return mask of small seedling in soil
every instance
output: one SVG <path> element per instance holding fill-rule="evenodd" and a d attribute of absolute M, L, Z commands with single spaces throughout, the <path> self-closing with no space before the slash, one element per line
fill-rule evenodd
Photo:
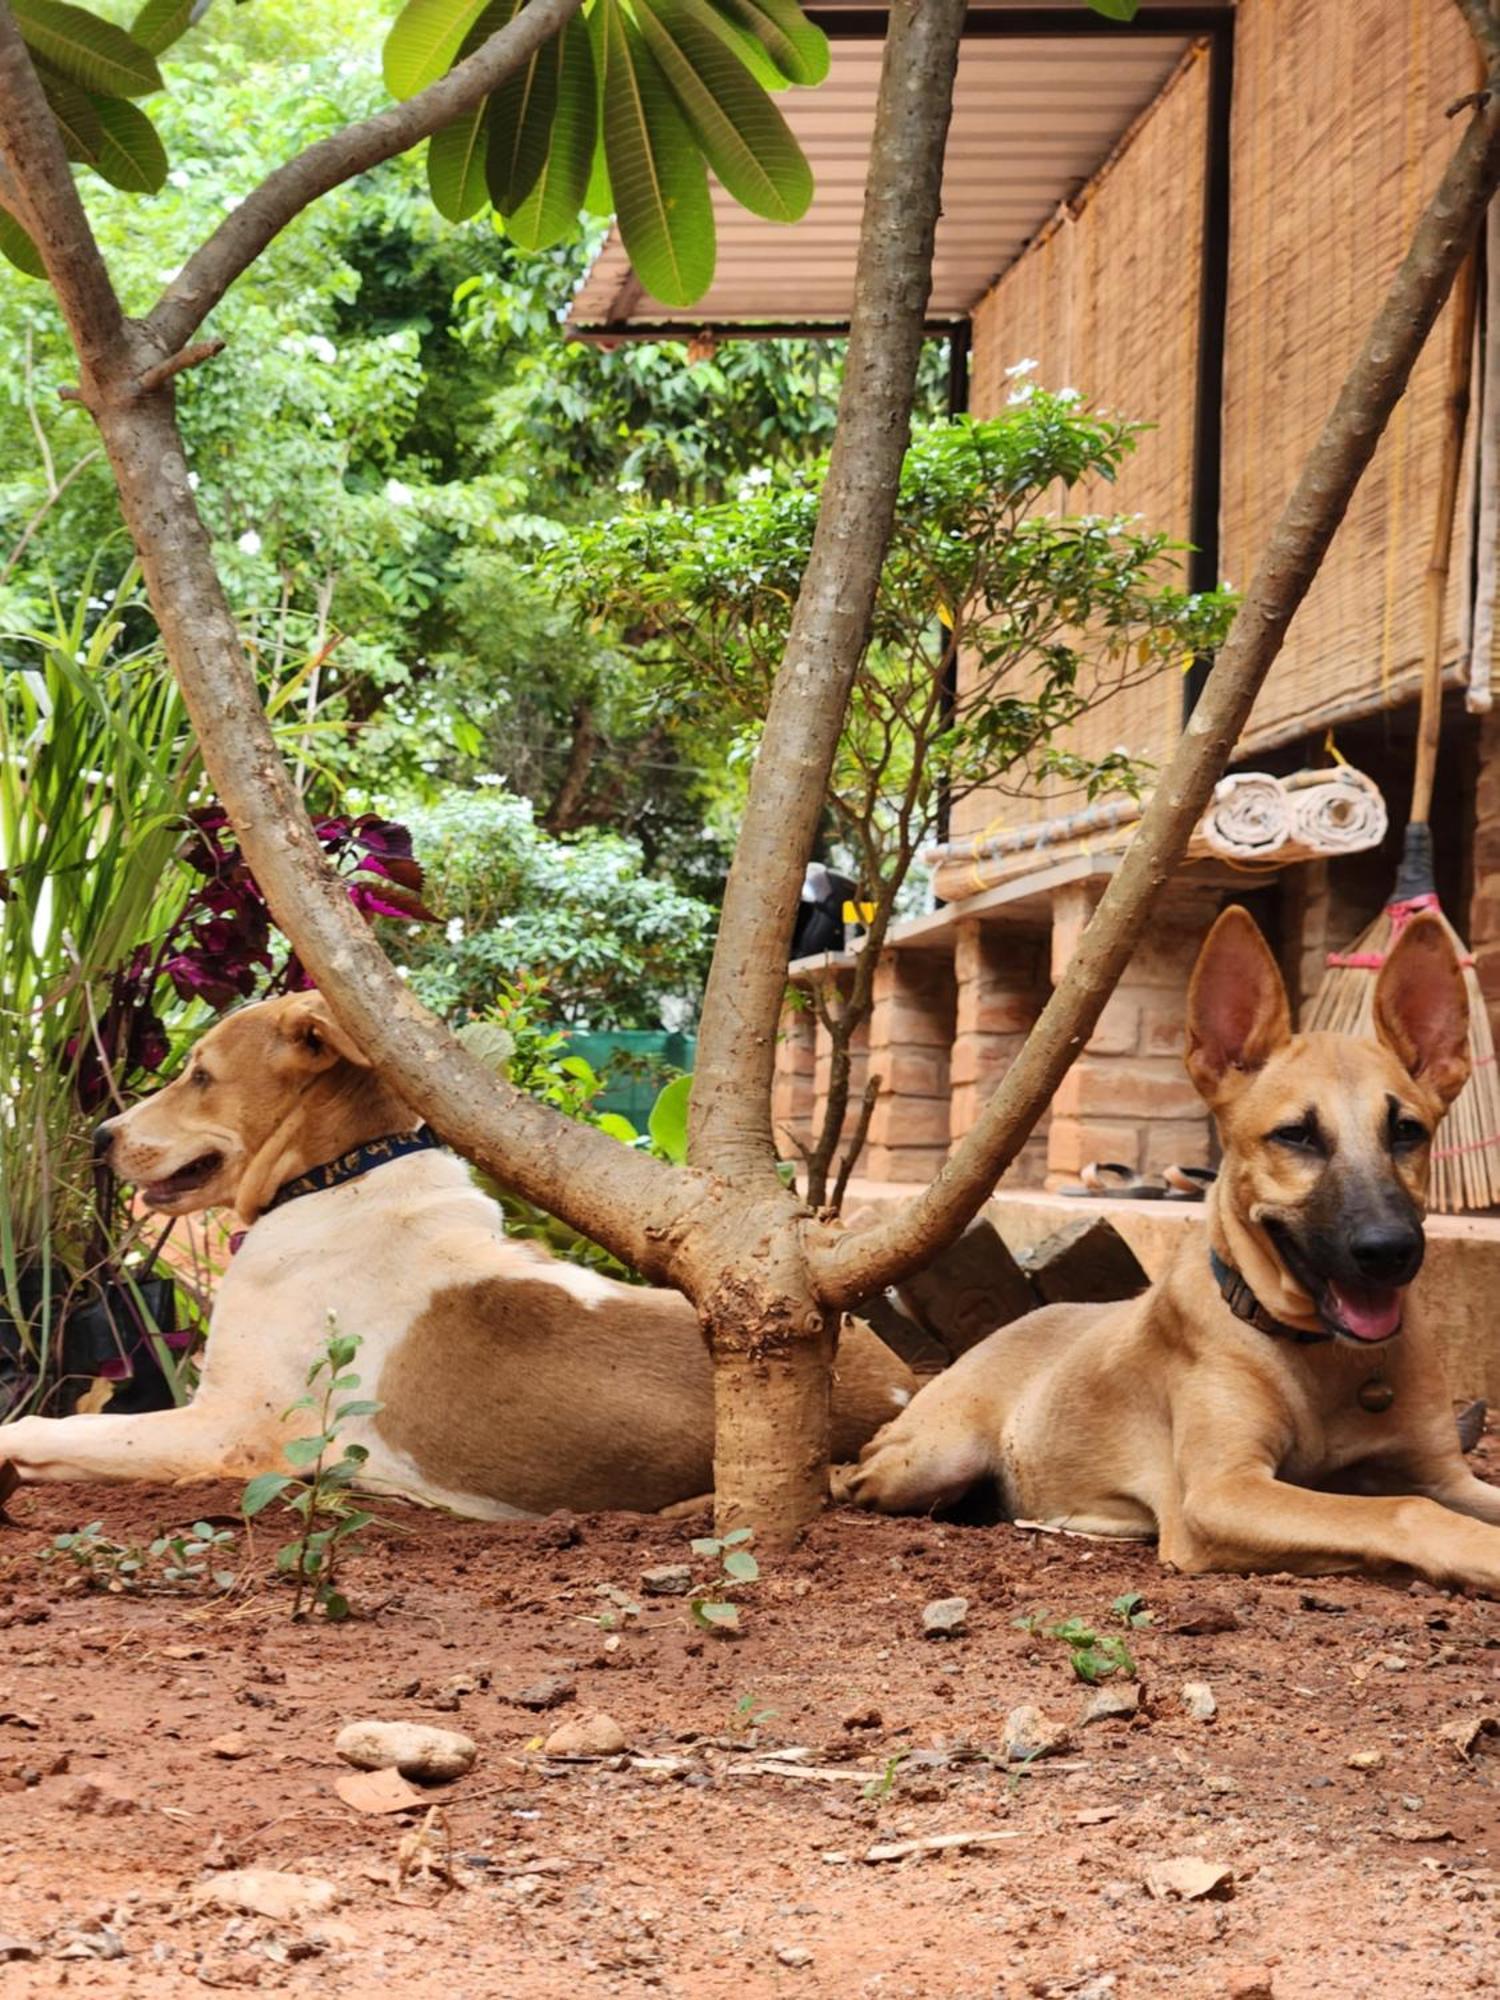
<path fill-rule="evenodd" d="M 608 1600 L 611 1607 L 596 1614 L 580 1614 L 579 1621 L 595 1625 L 603 1632 L 616 1632 L 631 1619 L 638 1619 L 641 1614 L 641 1605 L 627 1593 L 614 1584 L 595 1585 L 595 1594 Z"/>
<path fill-rule="evenodd" d="M 43 1554 L 43 1560 L 73 1562 L 87 1587 L 114 1593 L 192 1593 L 210 1584 L 222 1591 L 229 1591 L 237 1581 L 235 1571 L 213 1567 L 234 1545 L 234 1534 L 204 1521 L 195 1522 L 190 1529 L 170 1535 L 161 1534 L 146 1545 L 119 1543 L 104 1534 L 101 1522 L 96 1521 L 72 1533 L 57 1536 Z"/>
<path fill-rule="evenodd" d="M 1068 1647 L 1070 1664 L 1077 1678 L 1092 1686 L 1120 1672 L 1127 1679 L 1137 1678 L 1136 1664 L 1122 1636 L 1102 1632 L 1077 1616 L 1049 1623 L 1049 1613 L 1037 1612 L 1013 1620 L 1018 1629 L 1055 1638 Z M 1134 1625 L 1149 1622 L 1150 1614 L 1138 1610 L 1139 1596 L 1133 1593 L 1115 1601 L 1110 1610 L 1124 1622 Z M 1136 1605 L 1125 1609 L 1130 1597 L 1136 1597 Z"/>
<path fill-rule="evenodd" d="M 735 1703 L 734 1720 L 736 1727 L 742 1727 L 753 1732 L 776 1718 L 780 1712 L 773 1708 L 758 1708 L 753 1694 L 746 1692 Z"/>
<path fill-rule="evenodd" d="M 754 1529 L 742 1527 L 731 1531 L 722 1537 L 694 1538 L 690 1545 L 694 1554 L 720 1560 L 721 1574 L 711 1582 L 695 1587 L 688 1599 L 691 1614 L 698 1625 L 722 1635 L 737 1633 L 742 1629 L 739 1606 L 727 1597 L 727 1589 L 733 1585 L 756 1582 L 760 1574 L 758 1561 L 747 1546 L 753 1538 Z"/>
<path fill-rule="evenodd" d="M 361 1343 L 359 1337 L 339 1334 L 336 1315 L 330 1311 L 324 1349 L 307 1373 L 308 1392 L 285 1412 L 313 1411 L 319 1427 L 313 1434 L 290 1440 L 282 1449 L 287 1461 L 309 1469 L 307 1479 L 279 1473 L 262 1474 L 247 1484 L 240 1504 L 247 1519 L 258 1514 L 278 1498 L 302 1521 L 302 1532 L 276 1552 L 276 1571 L 295 1580 L 296 1592 L 291 1615 L 295 1622 L 310 1608 L 337 1622 L 349 1616 L 349 1602 L 336 1585 L 340 1559 L 353 1551 L 353 1539 L 376 1517 L 352 1502 L 350 1490 L 368 1458 L 368 1449 L 356 1444 L 339 1449 L 338 1428 L 349 1420 L 379 1412 L 380 1403 L 366 1400 L 337 1401 L 360 1386 L 360 1377 L 348 1371 Z"/>
<path fill-rule="evenodd" d="M 900 1767 L 908 1754 L 908 1746 L 903 1744 L 895 1747 L 884 1761 L 880 1775 L 861 1788 L 861 1796 L 866 1802 L 878 1802 L 887 1798 L 895 1788 Z"/>
<path fill-rule="evenodd" d="M 1110 1606 L 1111 1614 L 1122 1624 L 1136 1629 L 1152 1625 L 1155 1616 L 1146 1608 L 1143 1595 L 1139 1592 L 1128 1592 L 1113 1600 Z"/>

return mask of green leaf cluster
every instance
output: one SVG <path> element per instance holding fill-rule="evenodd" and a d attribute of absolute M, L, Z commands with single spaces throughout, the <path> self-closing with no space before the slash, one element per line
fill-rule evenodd
<path fill-rule="evenodd" d="M 437 208 L 449 221 L 462 222 L 490 203 L 510 237 L 527 250 L 545 250 L 576 233 L 582 211 L 615 212 L 631 263 L 647 288 L 665 305 L 690 305 L 712 282 L 717 247 L 708 171 L 740 205 L 769 220 L 792 224 L 804 214 L 812 196 L 812 172 L 769 92 L 822 81 L 828 66 L 827 42 L 794 0 L 592 0 L 495 92 L 433 137 L 427 155 L 428 185 Z M 520 0 L 407 0 L 384 43 L 386 85 L 397 98 L 409 98 L 463 61 L 520 12 Z"/>
<path fill-rule="evenodd" d="M 12 0 L 12 10 L 70 157 L 115 187 L 136 194 L 154 194 L 165 184 L 168 156 L 154 124 L 135 102 L 164 88 L 156 57 L 173 44 L 191 23 L 191 0 L 149 0 L 126 29 L 69 0 Z M 18 269 L 32 277 L 45 276 L 39 252 L 14 216 L 0 209 L 0 252 Z"/>

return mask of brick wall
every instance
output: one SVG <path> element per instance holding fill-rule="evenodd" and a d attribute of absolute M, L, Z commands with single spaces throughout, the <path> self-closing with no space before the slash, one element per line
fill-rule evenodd
<path fill-rule="evenodd" d="M 1211 1133 L 1209 1118 L 1182 1064 L 1185 998 L 1194 959 L 1220 907 L 1218 896 L 1180 892 L 1164 899 L 1148 934 L 1130 962 L 1095 1031 L 1054 1098 L 1047 1145 L 1048 1184 L 1067 1184 L 1090 1161 L 1118 1162 L 1140 1172 L 1157 1172 L 1168 1163 L 1208 1164 Z M 1055 982 L 1067 965 L 1096 897 L 1093 888 L 1079 885 L 1055 898 L 1051 972 Z"/>
<path fill-rule="evenodd" d="M 950 1062 L 950 1138 L 955 1145 L 973 1126 L 981 1108 L 1020 1049 L 1049 994 L 1047 941 L 1044 936 L 986 927 L 974 919 L 957 925 L 954 961 L 956 993 L 955 1031 Z M 1005 1177 L 1007 1186 L 1040 1187 L 1047 1173 L 1047 1118 L 1046 1114 Z"/>
<path fill-rule="evenodd" d="M 811 1143 L 815 1105 L 816 1018 L 807 995 L 799 993 L 784 1005 L 781 1018 L 772 1093 L 772 1124 L 780 1157 L 798 1157 L 797 1140 L 806 1145 Z"/>
<path fill-rule="evenodd" d="M 868 1151 L 859 1169 L 873 1180 L 929 1182 L 947 1157 L 950 1129 L 950 1054 L 955 1039 L 954 963 L 945 954 L 905 951 L 886 954 L 876 973 L 869 1036 L 868 1072 L 880 1076 L 883 1085 L 871 1121 Z"/>

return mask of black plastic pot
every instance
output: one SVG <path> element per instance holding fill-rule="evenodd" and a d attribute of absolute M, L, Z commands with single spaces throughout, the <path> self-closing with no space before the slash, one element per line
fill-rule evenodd
<path fill-rule="evenodd" d="M 170 1339 L 177 1323 L 175 1289 L 170 1278 L 138 1279 L 133 1288 L 119 1283 L 94 1287 L 73 1305 L 61 1324 L 60 1367 L 45 1399 L 44 1414 L 69 1414 L 95 1378 L 107 1374 L 117 1383 L 109 1405 L 112 1412 L 125 1413 L 172 1407 L 174 1399 L 152 1343 L 153 1329 Z M 0 1419 L 26 1401 L 37 1388 L 37 1373 L 14 1316 L 0 1298 Z M 18 1278 L 19 1303 L 28 1323 L 33 1325 L 43 1302 L 41 1271 L 26 1271 Z M 52 1275 L 51 1295 L 55 1305 L 68 1294 L 69 1276 L 58 1267 Z"/>

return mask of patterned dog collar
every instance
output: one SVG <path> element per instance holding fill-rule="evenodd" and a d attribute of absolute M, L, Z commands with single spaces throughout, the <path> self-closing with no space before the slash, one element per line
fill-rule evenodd
<path fill-rule="evenodd" d="M 283 1183 L 262 1212 L 267 1213 L 296 1198 L 324 1191 L 358 1178 L 377 1167 L 418 1152 L 438 1148 L 441 1143 L 430 1127 L 424 1125 L 413 1132 L 388 1135 L 366 1142 L 334 1160 L 315 1167 Z"/>
<path fill-rule="evenodd" d="M 1317 1344 L 1332 1340 L 1334 1335 L 1326 1331 L 1313 1332 L 1297 1328 L 1277 1319 L 1265 1309 L 1241 1274 L 1225 1261 L 1210 1246 L 1209 1257 L 1212 1272 L 1222 1297 L 1235 1317 L 1272 1337 L 1288 1339 L 1295 1344 Z"/>

